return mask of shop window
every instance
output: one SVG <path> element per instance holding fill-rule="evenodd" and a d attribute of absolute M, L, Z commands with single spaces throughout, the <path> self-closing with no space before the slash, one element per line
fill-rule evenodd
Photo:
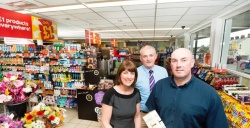
<path fill-rule="evenodd" d="M 211 52 L 209 52 L 210 36 L 210 31 L 211 27 L 206 27 L 208 28 L 205 28 L 197 32 L 192 34 L 191 37 L 194 40 L 191 40 L 191 43 L 193 51 L 194 57 L 196 61 L 196 62 L 201 63 L 205 63 L 209 64 L 211 63 L 206 60 L 205 61 L 205 56 L 209 54 Z"/>
<path fill-rule="evenodd" d="M 250 11 L 248 11 L 241 14 L 235 16 L 226 20 L 232 20 L 231 32 L 230 37 L 231 39 L 229 43 L 228 57 L 227 60 L 227 68 L 232 70 L 236 70 L 236 71 L 248 74 L 250 74 L 250 49 L 249 51 L 250 43 L 250 37 L 248 36 L 250 33 Z"/>

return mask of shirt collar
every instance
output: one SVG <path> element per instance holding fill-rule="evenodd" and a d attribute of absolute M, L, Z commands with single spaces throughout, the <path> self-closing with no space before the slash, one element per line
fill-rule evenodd
<path fill-rule="evenodd" d="M 171 85 L 174 87 L 182 88 L 186 88 L 190 86 L 191 86 L 191 85 L 195 78 L 193 77 L 196 77 L 192 75 L 190 80 L 182 86 L 177 86 L 174 80 L 174 76 L 172 74 L 171 79 Z"/>
<path fill-rule="evenodd" d="M 149 74 L 149 71 L 151 70 L 147 69 L 143 64 L 142 66 L 144 71 Z M 154 68 L 150 69 L 154 72 L 155 72 L 154 69 L 155 66 L 152 67 Z"/>

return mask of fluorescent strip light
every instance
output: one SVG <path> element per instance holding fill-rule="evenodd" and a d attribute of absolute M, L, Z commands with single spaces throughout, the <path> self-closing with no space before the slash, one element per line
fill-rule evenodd
<path fill-rule="evenodd" d="M 157 31 L 170 30 L 184 30 L 181 28 L 158 28 L 156 29 L 130 29 L 116 30 L 105 30 L 93 31 L 96 32 L 100 32 L 98 33 L 107 32 L 114 32 L 129 31 L 155 31 L 153 30 Z M 190 28 L 186 28 L 184 29 L 188 29 Z"/>
<path fill-rule="evenodd" d="M 87 4 L 83 3 L 84 5 L 90 8 L 100 7 L 104 7 L 117 6 L 133 5 L 148 4 L 154 4 L 155 2 L 155 0 L 143 0 L 143 2 L 140 0 L 135 0 L 133 1 L 121 1 L 111 2 L 99 3 Z"/>
<path fill-rule="evenodd" d="M 157 3 L 171 3 L 175 2 L 173 3 L 180 2 L 191 2 L 202 1 L 206 1 L 204 0 L 158 0 Z"/>
<path fill-rule="evenodd" d="M 24 14 L 28 14 L 33 12 L 26 10 L 22 10 L 24 11 L 16 11 L 16 12 Z"/>
<path fill-rule="evenodd" d="M 30 9 L 31 12 L 39 13 L 40 12 L 45 12 L 54 11 L 67 10 L 71 10 L 76 9 L 87 8 L 83 5 L 67 5 L 69 6 L 64 6 L 52 7 L 44 8 L 34 9 Z"/>

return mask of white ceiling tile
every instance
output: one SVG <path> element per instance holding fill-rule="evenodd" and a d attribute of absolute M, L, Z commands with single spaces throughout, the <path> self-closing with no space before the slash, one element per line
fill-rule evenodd
<path fill-rule="evenodd" d="M 161 22 L 166 21 L 170 22 L 177 21 L 182 17 L 180 16 L 166 16 L 162 17 L 158 17 L 156 18 L 156 22 Z"/>
<path fill-rule="evenodd" d="M 127 15 L 123 12 L 125 11 L 121 11 L 117 12 L 100 12 L 99 14 L 105 18 L 107 19 L 112 18 L 110 19 L 115 18 L 127 18 Z"/>
<path fill-rule="evenodd" d="M 94 11 L 97 12 L 108 12 L 119 11 L 123 11 L 121 7 L 98 7 L 94 8 L 90 8 Z"/>
<path fill-rule="evenodd" d="M 90 3 L 103 2 L 110 2 L 114 0 L 76 0 L 82 3 Z"/>
<path fill-rule="evenodd" d="M 234 1 L 236 0 L 207 0 L 207 1 L 205 0 L 203 1 L 198 1 L 188 2 L 184 2 L 168 3 L 163 3 L 157 4 L 157 8 L 171 8 L 186 7 L 203 7 L 212 6 L 210 7 L 217 6 L 224 6 L 228 5 Z"/>
<path fill-rule="evenodd" d="M 21 0 L 1 0 L 0 3 L 8 3 L 17 2 Z"/>
<path fill-rule="evenodd" d="M 189 9 L 187 8 L 167 8 L 165 9 L 157 9 L 157 16 L 172 15 L 182 15 Z"/>
<path fill-rule="evenodd" d="M 122 30 L 118 28 L 114 26 L 115 27 L 100 27 L 97 29 L 95 29 L 92 31 L 96 30 L 94 31 L 105 30 Z M 103 33 L 109 33 L 111 32 L 106 32 L 106 31 Z"/>
<path fill-rule="evenodd" d="M 154 34 L 152 33 L 144 33 L 143 36 L 145 38 L 153 37 Z"/>
<path fill-rule="evenodd" d="M 154 33 L 154 31 L 140 31 L 143 35 L 146 34 L 151 34 L 152 37 Z"/>
<path fill-rule="evenodd" d="M 113 24 L 119 27 L 134 26 L 134 24 L 132 23 L 115 23 Z"/>
<path fill-rule="evenodd" d="M 120 18 L 112 19 L 108 18 L 110 19 L 106 19 L 112 23 L 131 23 L 131 20 L 128 18 Z"/>
<path fill-rule="evenodd" d="M 127 11 L 125 12 L 129 15 L 128 16 L 132 18 L 133 17 L 151 17 L 155 15 L 155 10 L 154 9 L 150 9 L 148 10 L 139 10 L 131 11 Z"/>
<path fill-rule="evenodd" d="M 99 27 L 116 27 L 112 24 L 106 24 L 108 23 L 104 24 L 92 24 Z"/>
<path fill-rule="evenodd" d="M 185 32 L 185 30 L 172 30 L 166 35 L 172 35 L 176 36 L 180 34 Z"/>
<path fill-rule="evenodd" d="M 170 31 L 168 30 L 164 30 L 166 31 L 155 31 L 155 34 L 160 35 L 164 35 L 168 32 Z"/>
<path fill-rule="evenodd" d="M 224 8 L 216 13 L 217 14 L 213 16 L 219 15 L 232 9 L 237 6 L 228 6 Z"/>
<path fill-rule="evenodd" d="M 176 22 L 156 22 L 156 26 L 164 26 L 165 25 L 172 26 L 176 24 Z"/>
<path fill-rule="evenodd" d="M 143 22 L 141 23 L 139 22 L 134 24 L 137 26 L 147 26 L 148 28 L 152 28 L 154 26 L 154 22 L 149 22 L 145 23 L 147 22 Z"/>
<path fill-rule="evenodd" d="M 116 32 L 115 34 L 120 37 L 129 37 L 130 35 L 124 32 Z"/>
<path fill-rule="evenodd" d="M 169 25 L 165 24 L 167 25 L 156 25 L 155 27 L 156 29 L 167 28 L 171 28 L 175 25 Z"/>
<path fill-rule="evenodd" d="M 179 2 L 177 3 L 169 3 L 157 4 L 157 8 L 159 9 L 160 8 L 172 8 L 179 7 L 177 8 L 182 7 L 186 7 L 184 8 L 188 7 L 188 4 L 185 2 Z"/>
<path fill-rule="evenodd" d="M 84 24 L 84 25 L 88 24 L 88 23 L 81 20 L 73 20 L 75 21 L 71 20 L 67 20 L 67 22 L 66 20 L 67 24 L 76 25 Z"/>
<path fill-rule="evenodd" d="M 210 7 L 219 6 L 226 6 L 230 4 L 236 0 L 213 0 L 211 1 L 203 1 L 189 2 L 187 3 L 189 7 L 201 7 L 212 6 Z"/>
<path fill-rule="evenodd" d="M 244 2 L 249 1 L 247 0 L 238 0 L 236 1 L 232 4 L 231 5 L 235 6 L 243 3 Z"/>
<path fill-rule="evenodd" d="M 48 16 L 59 15 L 65 15 L 67 14 L 62 11 L 55 11 L 53 12 L 42 12 L 38 14 L 40 14 Z"/>
<path fill-rule="evenodd" d="M 193 14 L 205 14 L 203 15 L 208 14 L 213 14 L 219 11 L 225 7 L 223 6 L 217 6 L 215 7 L 193 7 L 188 10 L 186 14 L 188 15 Z"/>
<path fill-rule="evenodd" d="M 143 36 L 139 33 L 140 34 L 134 34 L 132 35 L 134 38 L 141 37 Z M 131 34 L 133 33 L 128 33 Z"/>
<path fill-rule="evenodd" d="M 168 37 L 164 35 L 166 35 L 166 33 L 158 33 L 154 35 L 156 36 L 154 37 L 159 38 L 165 38 L 163 37 L 167 38 Z"/>
<path fill-rule="evenodd" d="M 187 26 L 185 27 L 192 26 L 199 23 L 200 22 L 202 21 L 186 21 L 182 20 L 180 21 L 176 24 L 176 27 Z"/>
<path fill-rule="evenodd" d="M 50 17 L 53 19 L 54 18 L 60 20 L 65 20 L 69 18 L 71 20 L 79 20 L 79 19 L 71 15 L 57 15 L 53 16 L 47 16 Z"/>
<path fill-rule="evenodd" d="M 122 6 L 124 10 L 128 11 L 129 10 L 138 10 L 151 9 L 155 9 L 155 5 L 153 4 L 149 4 L 145 5 L 132 5 L 126 6 Z"/>
<path fill-rule="evenodd" d="M 73 16 L 74 16 L 81 19 L 86 20 L 93 20 L 104 19 L 95 13 L 85 13 L 83 14 L 73 14 Z"/>
<path fill-rule="evenodd" d="M 134 25 L 127 25 L 125 26 L 118 26 L 119 28 L 124 30 L 127 29 L 136 29 Z"/>
<path fill-rule="evenodd" d="M 83 8 L 81 9 L 67 10 L 62 11 L 66 13 L 68 14 L 72 14 L 83 13 L 89 13 L 93 12 L 93 11 L 87 8 Z"/>
<path fill-rule="evenodd" d="M 98 24 L 107 23 L 108 21 L 104 19 L 95 20 L 89 19 L 90 20 L 85 20 L 86 22 L 94 24 Z"/>
<path fill-rule="evenodd" d="M 143 26 L 135 26 L 139 29 L 153 29 L 154 27 L 154 25 L 147 25 Z"/>
<path fill-rule="evenodd" d="M 203 20 L 211 16 L 212 15 L 185 15 L 180 19 L 185 21 L 189 20 L 193 20 L 195 21 L 199 20 Z"/>
<path fill-rule="evenodd" d="M 141 22 L 154 22 L 154 17 L 132 17 L 131 19 L 134 23 Z"/>
<path fill-rule="evenodd" d="M 69 5 L 72 4 L 70 5 L 74 4 L 78 4 L 80 3 L 74 0 L 36 0 L 36 1 L 44 4 L 49 6 L 53 6 L 58 5 L 56 6 L 61 5 Z"/>
<path fill-rule="evenodd" d="M 19 8 L 10 6 L 4 4 L 0 4 L 0 8 L 2 8 L 10 10 L 21 10 Z"/>

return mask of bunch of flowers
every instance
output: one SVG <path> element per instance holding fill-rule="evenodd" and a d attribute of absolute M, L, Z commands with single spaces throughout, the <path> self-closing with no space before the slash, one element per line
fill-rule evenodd
<path fill-rule="evenodd" d="M 7 102 L 15 103 L 19 103 L 25 100 L 26 100 L 26 95 L 25 97 L 24 93 L 22 89 L 24 88 L 24 80 L 23 80 L 21 75 L 19 75 L 7 74 L 6 77 L 3 78 L 2 82 L 0 82 L 0 103 Z"/>
<path fill-rule="evenodd" d="M 13 114 L 9 116 L 8 115 L 2 116 L 4 115 L 0 115 L 0 128 L 22 128 L 23 124 L 23 122 L 21 121 L 17 121 L 13 120 L 14 115 Z"/>
<path fill-rule="evenodd" d="M 38 88 L 37 83 L 36 85 L 33 81 L 29 80 L 26 80 L 25 83 L 25 87 L 23 88 L 23 92 L 24 92 L 26 96 L 30 96 L 31 93 L 35 92 Z"/>
<path fill-rule="evenodd" d="M 39 126 L 39 128 L 53 128 L 57 127 L 62 126 L 63 121 L 65 116 L 65 112 L 66 110 L 62 108 L 60 108 L 56 106 L 47 106 L 43 103 L 39 103 L 39 104 L 35 106 L 31 112 L 25 114 L 24 118 L 20 119 L 24 122 L 24 125 L 22 125 L 26 128 L 35 128 Z"/>

